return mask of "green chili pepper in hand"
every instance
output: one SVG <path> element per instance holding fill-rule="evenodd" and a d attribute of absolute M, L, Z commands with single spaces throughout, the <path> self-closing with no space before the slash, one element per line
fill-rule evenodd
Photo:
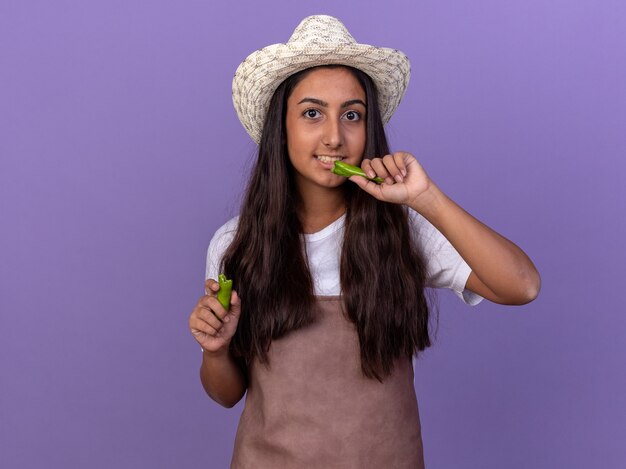
<path fill-rule="evenodd" d="M 331 171 L 333 173 L 341 176 L 348 177 L 355 175 L 364 177 L 379 184 L 383 183 L 385 179 L 378 177 L 372 178 L 368 177 L 364 171 L 360 168 L 340 161 L 336 161 Z"/>
<path fill-rule="evenodd" d="M 230 305 L 230 301 L 232 289 L 232 279 L 227 279 L 224 274 L 218 274 L 218 281 L 220 288 L 217 294 L 217 298 L 221 305 L 227 310 L 229 309 Z"/>

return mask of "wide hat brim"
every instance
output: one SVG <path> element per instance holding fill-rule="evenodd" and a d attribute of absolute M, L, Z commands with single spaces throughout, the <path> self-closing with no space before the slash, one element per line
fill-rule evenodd
<path fill-rule="evenodd" d="M 405 54 L 398 50 L 356 43 L 343 25 L 336 18 L 319 15 L 303 19 L 287 43 L 271 45 L 250 54 L 238 67 L 233 80 L 233 103 L 239 118 L 245 129 L 256 143 L 260 142 L 265 119 L 271 98 L 279 85 L 287 78 L 295 73 L 313 67 L 325 65 L 346 65 L 361 70 L 371 77 L 377 89 L 382 122 L 387 123 L 397 108 L 406 90 L 410 76 L 410 64 Z"/>

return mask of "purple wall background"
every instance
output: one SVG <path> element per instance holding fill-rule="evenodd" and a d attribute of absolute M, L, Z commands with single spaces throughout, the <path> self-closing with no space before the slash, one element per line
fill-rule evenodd
<path fill-rule="evenodd" d="M 197 376 L 201 355 L 187 328 L 187 316 L 203 291 L 204 253 L 213 231 L 237 210 L 240 190 L 255 149 L 233 111 L 229 88 L 236 65 L 253 49 L 285 40 L 302 17 L 319 12 L 339 16 L 359 41 L 401 48 L 412 60 L 413 77 L 406 97 L 388 129 L 393 147 L 414 152 L 438 184 L 469 211 L 521 245 L 535 261 L 544 279 L 540 298 L 523 309 L 484 304 L 470 310 L 448 293 L 440 295 L 440 324 L 436 344 L 416 362 L 416 381 L 429 468 L 626 468 L 626 325 L 624 276 L 626 116 L 626 5 L 622 0 L 436 1 L 273 2 L 269 9 L 266 2 L 56 1 L 3 0 L 0 6 L 0 465 L 4 468 L 118 468 L 227 467 L 241 405 L 223 410 L 204 395 Z"/>

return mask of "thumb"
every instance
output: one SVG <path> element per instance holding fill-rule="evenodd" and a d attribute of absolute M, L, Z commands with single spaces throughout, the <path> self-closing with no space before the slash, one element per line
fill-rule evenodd
<path fill-rule="evenodd" d="M 233 315 L 234 319 L 238 320 L 240 316 L 241 312 L 241 302 L 239 297 L 236 291 L 234 289 L 231 293 L 231 299 L 230 303 L 229 314 Z"/>
<path fill-rule="evenodd" d="M 380 186 L 374 182 L 364 177 L 360 176 L 351 176 L 347 178 L 358 186 L 363 190 L 373 196 L 379 198 L 381 190 Z"/>

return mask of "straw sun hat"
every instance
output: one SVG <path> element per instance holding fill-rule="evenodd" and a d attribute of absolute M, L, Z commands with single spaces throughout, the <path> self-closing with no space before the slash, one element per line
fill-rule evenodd
<path fill-rule="evenodd" d="M 361 70 L 371 77 L 377 87 L 382 120 L 387 123 L 397 108 L 405 92 L 410 76 L 410 66 L 407 57 L 398 50 L 357 43 L 342 23 L 334 17 L 322 15 L 306 17 L 298 26 L 287 43 L 271 45 L 252 53 L 239 65 L 233 80 L 233 102 L 240 121 L 253 140 L 258 143 L 261 138 L 264 121 L 272 95 L 280 84 L 291 75 L 302 70 L 321 65 L 338 64 L 351 66 Z"/>

